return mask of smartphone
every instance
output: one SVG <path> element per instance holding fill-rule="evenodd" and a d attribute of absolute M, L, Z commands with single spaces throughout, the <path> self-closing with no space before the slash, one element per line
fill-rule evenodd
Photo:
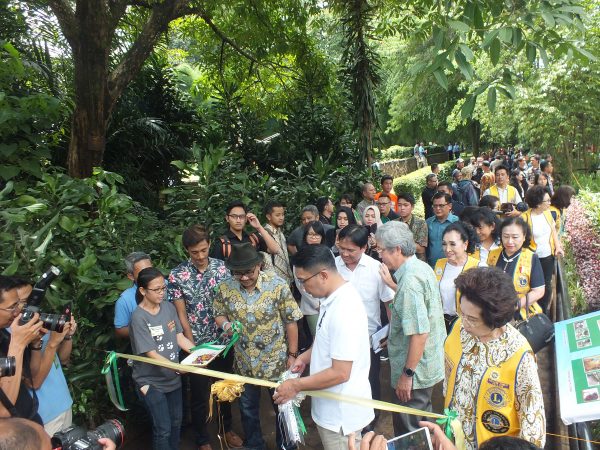
<path fill-rule="evenodd" d="M 388 450 L 433 450 L 429 429 L 425 427 L 409 433 L 399 436 L 387 441 L 387 446 Z"/>

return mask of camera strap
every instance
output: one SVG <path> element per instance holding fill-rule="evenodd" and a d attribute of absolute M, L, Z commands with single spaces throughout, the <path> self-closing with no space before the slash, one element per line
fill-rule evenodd
<path fill-rule="evenodd" d="M 21 417 L 16 407 L 9 399 L 1 388 L 0 389 L 0 401 L 4 407 L 10 414 L 11 417 Z"/>

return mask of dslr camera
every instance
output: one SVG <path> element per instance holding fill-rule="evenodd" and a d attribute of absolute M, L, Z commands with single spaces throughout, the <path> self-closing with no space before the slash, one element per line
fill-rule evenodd
<path fill-rule="evenodd" d="M 16 360 L 14 356 L 4 357 L 0 358 L 0 377 L 10 377 L 15 375 L 16 371 Z"/>
<path fill-rule="evenodd" d="M 53 450 L 102 450 L 103 446 L 97 442 L 99 438 L 109 438 L 116 444 L 117 450 L 121 447 L 124 441 L 124 428 L 120 421 L 116 419 L 110 419 L 95 429 L 96 430 L 87 431 L 81 427 L 72 426 L 58 432 L 51 439 Z"/>
<path fill-rule="evenodd" d="M 50 331 L 56 331 L 60 333 L 64 330 L 65 324 L 70 321 L 70 315 L 60 314 L 51 314 L 40 312 L 40 306 L 45 296 L 47 289 L 61 272 L 57 267 L 51 266 L 40 278 L 35 284 L 31 293 L 27 299 L 26 305 L 23 309 L 21 318 L 19 324 L 23 325 L 29 322 L 33 317 L 35 313 L 39 313 L 39 318 L 42 322 L 44 328 Z"/>

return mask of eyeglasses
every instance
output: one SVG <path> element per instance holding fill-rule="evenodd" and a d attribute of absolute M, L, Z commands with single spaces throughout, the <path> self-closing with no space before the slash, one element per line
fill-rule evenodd
<path fill-rule="evenodd" d="M 233 276 L 236 278 L 240 279 L 244 277 L 249 277 L 253 275 L 255 271 L 255 268 L 253 268 L 248 270 L 242 271 L 232 271 Z"/>
<path fill-rule="evenodd" d="M 296 279 L 300 284 L 304 285 L 306 282 L 315 277 L 323 271 L 321 270 L 319 271 L 305 279 L 296 278 Z"/>
<path fill-rule="evenodd" d="M 307 238 L 319 238 L 323 237 L 321 235 L 317 233 L 312 233 L 310 232 L 306 234 Z"/>
<path fill-rule="evenodd" d="M 381 206 L 385 206 L 390 204 L 392 202 L 377 202 L 377 205 Z"/>
<path fill-rule="evenodd" d="M 27 303 L 23 301 L 19 301 L 15 303 L 10 307 L 8 308 L 0 308 L 1 311 L 5 311 L 11 314 L 13 314 L 23 309 L 23 308 L 26 304 Z"/>
<path fill-rule="evenodd" d="M 432 207 L 435 208 L 441 208 L 445 206 L 449 205 L 449 203 L 446 203 L 442 204 L 433 204 Z"/>
<path fill-rule="evenodd" d="M 146 289 L 155 293 L 163 293 L 167 290 L 167 286 L 165 285 L 161 286 L 163 287 L 158 288 L 150 289 L 152 288 L 148 288 Z"/>
<path fill-rule="evenodd" d="M 236 215 L 238 214 L 229 214 L 228 217 L 229 217 L 233 220 L 237 220 L 241 221 L 246 219 L 246 214 Z"/>

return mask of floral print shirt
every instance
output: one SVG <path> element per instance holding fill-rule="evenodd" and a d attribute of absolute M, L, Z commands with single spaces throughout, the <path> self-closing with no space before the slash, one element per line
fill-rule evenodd
<path fill-rule="evenodd" d="M 286 336 L 286 325 L 302 318 L 302 314 L 287 285 L 282 279 L 271 272 L 260 272 L 255 289 L 251 293 L 242 287 L 237 279 L 231 278 L 224 281 L 219 285 L 214 302 L 214 309 L 216 316 L 226 316 L 229 321 L 239 321 L 243 327 L 240 337 L 235 346 L 234 366 L 237 374 L 276 381 L 286 369 L 288 346 Z"/>
<path fill-rule="evenodd" d="M 214 318 L 213 302 L 218 285 L 225 279 L 231 277 L 223 261 L 209 257 L 209 264 L 205 271 L 200 272 L 191 261 L 186 261 L 171 270 L 168 279 L 168 297 L 171 302 L 179 300 L 184 300 L 188 319 L 196 345 L 213 341 L 218 337 L 217 328 Z"/>
<path fill-rule="evenodd" d="M 476 440 L 475 432 L 476 418 L 475 407 L 477 400 L 477 390 L 472 386 L 479 386 L 486 369 L 490 366 L 499 366 L 513 355 L 521 346 L 525 338 L 513 327 L 509 323 L 505 331 L 499 338 L 483 343 L 464 330 L 461 324 L 460 336 L 463 353 L 458 365 L 454 393 L 447 393 L 447 380 L 444 381 L 444 396 L 452 395 L 451 407 L 457 411 L 465 436 L 466 450 L 476 450 L 479 444 Z M 520 432 L 519 437 L 528 441 L 539 447 L 544 448 L 546 428 L 544 405 L 534 353 L 526 352 L 518 367 L 516 376 L 515 399 L 514 403 L 520 422 L 519 426 Z M 451 369 L 447 366 L 446 371 Z"/>

